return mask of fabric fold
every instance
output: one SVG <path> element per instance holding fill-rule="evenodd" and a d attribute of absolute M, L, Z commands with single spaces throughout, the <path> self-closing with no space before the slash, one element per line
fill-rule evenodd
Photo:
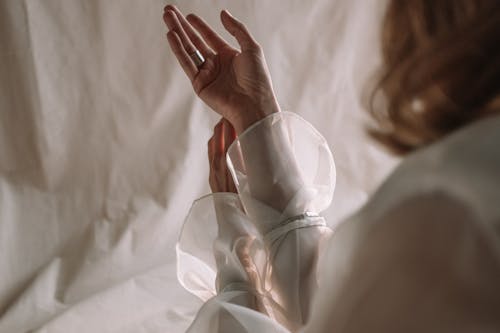
<path fill-rule="evenodd" d="M 261 266 L 265 257 L 260 235 L 248 218 L 242 208 L 238 195 L 231 193 L 215 193 L 202 197 L 194 202 L 186 219 L 176 248 L 177 256 L 177 274 L 179 281 L 184 288 L 204 301 L 216 295 L 218 290 L 229 289 L 233 284 L 243 285 L 251 279 L 255 279 L 261 274 L 255 268 L 252 272 L 248 271 L 249 267 L 255 267 L 250 262 L 246 262 L 247 267 L 242 264 L 243 257 L 252 258 L 252 262 L 260 262 Z"/>
<path fill-rule="evenodd" d="M 308 212 L 318 214 L 330 205 L 335 187 L 336 171 L 332 154 L 325 139 L 313 126 L 299 116 L 291 112 L 278 112 L 270 115 L 253 125 L 240 135 L 228 149 L 227 163 L 235 181 L 242 203 L 249 217 L 256 223 L 256 227 L 263 233 L 273 229 L 275 225 L 295 216 Z"/>
<path fill-rule="evenodd" d="M 336 174 L 332 154 L 324 138 L 308 123 L 300 117 L 290 112 L 280 112 L 269 116 L 256 123 L 242 133 L 230 147 L 226 157 L 238 193 L 215 193 L 196 200 L 186 218 L 177 246 L 177 272 L 179 281 L 184 288 L 207 303 L 200 311 L 192 328 L 219 317 L 218 328 L 226 328 L 242 323 L 233 319 L 250 310 L 275 320 L 276 324 L 293 331 L 302 326 L 308 315 L 310 301 L 318 283 L 316 276 L 316 264 L 322 245 L 331 233 L 320 213 L 329 206 L 333 195 Z"/>

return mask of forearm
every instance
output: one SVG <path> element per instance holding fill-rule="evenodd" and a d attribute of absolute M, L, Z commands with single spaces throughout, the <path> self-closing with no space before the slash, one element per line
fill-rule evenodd
<path fill-rule="evenodd" d="M 304 325 L 308 320 L 310 313 L 311 302 L 317 287 L 317 264 L 320 248 L 330 234 L 330 230 L 325 227 L 310 227 L 290 231 L 283 236 L 276 248 L 276 252 L 272 254 L 271 261 L 272 269 L 270 277 L 273 288 L 272 294 L 277 295 L 278 301 L 286 313 L 286 317 L 288 320 L 287 326 L 291 328 L 297 329 Z"/>
<path fill-rule="evenodd" d="M 243 159 L 248 179 L 249 186 L 252 197 L 266 204 L 280 212 L 284 211 L 289 201 L 303 185 L 296 159 L 292 150 L 290 141 L 283 124 L 273 124 L 265 122 L 261 124 L 259 129 L 251 130 L 245 133 L 245 138 L 240 140 Z"/>
<path fill-rule="evenodd" d="M 297 328 L 306 321 L 313 292 L 316 288 L 316 262 L 319 254 L 321 241 L 330 232 L 322 218 L 317 215 L 330 199 L 334 174 L 334 168 L 330 153 L 324 139 L 306 122 L 290 112 L 270 116 L 246 130 L 228 151 L 230 168 L 236 181 L 240 196 L 249 217 L 263 236 L 268 254 L 268 269 L 266 273 L 266 281 L 270 284 L 266 287 L 283 312 L 282 322 L 288 326 Z"/>
<path fill-rule="evenodd" d="M 271 229 L 277 224 L 288 218 L 301 214 L 307 211 L 317 211 L 319 207 L 330 200 L 335 171 L 331 154 L 325 141 L 312 127 L 302 119 L 294 114 L 287 112 L 281 112 L 273 114 L 254 124 L 238 137 L 228 150 L 228 165 L 234 178 L 247 213 L 256 224 L 259 230 L 264 233 Z"/>
<path fill-rule="evenodd" d="M 254 198 L 266 203 L 277 210 L 282 211 L 286 208 L 286 204 L 301 185 L 299 171 L 284 129 L 279 126 L 273 128 L 267 124 L 261 124 L 260 127 L 268 127 L 268 130 L 262 129 L 255 131 L 251 130 L 254 126 L 267 116 L 271 114 L 280 112 L 279 106 L 274 97 L 270 99 L 259 107 L 250 108 L 233 113 L 238 116 L 232 121 L 238 135 L 246 136 L 245 140 L 240 140 L 240 147 L 242 159 L 246 170 L 251 193 Z M 287 169 L 286 179 L 279 179 L 284 169 Z M 276 159 L 277 152 L 289 158 L 283 159 Z"/>

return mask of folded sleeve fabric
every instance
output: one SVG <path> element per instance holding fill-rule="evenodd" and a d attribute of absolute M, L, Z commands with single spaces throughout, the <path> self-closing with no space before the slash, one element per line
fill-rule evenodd
<path fill-rule="evenodd" d="M 498 240 L 494 238 L 495 230 L 482 219 L 468 202 L 461 198 L 441 189 L 435 189 L 402 197 L 393 203 L 383 203 L 380 196 L 337 229 L 331 238 L 321 262 L 321 281 L 329 281 L 322 292 L 314 298 L 310 319 L 302 332 L 306 333 L 339 332 L 347 333 L 362 332 L 495 332 L 499 329 L 500 289 L 498 282 L 500 275 Z M 384 200 L 392 201 L 389 195 L 383 195 Z"/>
<path fill-rule="evenodd" d="M 500 184 L 500 155 L 497 148 L 500 120 L 478 123 L 426 149 L 421 150 L 403 161 L 359 211 L 339 225 L 332 237 L 319 214 L 329 203 L 334 182 L 334 167 L 327 147 L 311 126 L 293 114 L 276 114 L 265 119 L 241 135 L 228 151 L 228 161 L 238 188 L 238 194 L 218 194 L 208 198 L 213 213 L 200 214 L 202 201 L 195 203 L 178 246 L 194 262 L 178 261 L 184 278 L 189 276 L 197 292 L 211 290 L 191 327 L 190 332 L 296 332 L 308 333 L 339 332 L 497 332 L 499 327 L 500 289 L 499 207 L 497 197 Z M 193 235 L 200 235 L 191 242 L 185 242 Z M 323 251 L 322 243 L 329 242 Z"/>
<path fill-rule="evenodd" d="M 331 152 L 324 138 L 306 121 L 291 112 L 280 112 L 269 116 L 256 123 L 241 134 L 228 150 L 227 162 L 239 193 L 215 193 L 195 201 L 187 217 L 177 245 L 178 269 L 178 279 L 185 288 L 206 302 L 199 312 L 190 330 L 194 332 L 255 332 L 256 324 L 268 331 L 295 331 L 305 323 L 309 314 L 309 305 L 314 292 L 317 288 L 316 263 L 323 244 L 331 233 L 320 213 L 331 203 L 335 182 L 335 167 Z"/>

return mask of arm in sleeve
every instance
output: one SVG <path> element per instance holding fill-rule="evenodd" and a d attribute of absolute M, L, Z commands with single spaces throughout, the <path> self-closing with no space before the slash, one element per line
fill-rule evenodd
<path fill-rule="evenodd" d="M 284 325 L 295 331 L 307 321 L 310 302 L 317 286 L 316 272 L 317 260 L 322 243 L 329 236 L 330 230 L 319 213 L 329 206 L 333 193 L 336 173 L 332 155 L 325 139 L 315 130 L 313 126 L 295 114 L 288 112 L 281 112 L 270 115 L 245 131 L 229 148 L 227 158 L 242 203 L 249 218 L 262 236 L 267 254 L 265 273 L 262 279 L 264 289 L 272 298 L 279 309 L 279 316 L 275 314 L 275 318 Z"/>
<path fill-rule="evenodd" d="M 202 333 L 227 332 L 249 333 L 259 329 L 264 332 L 286 332 L 286 329 L 273 320 L 266 311 L 270 303 L 261 287 L 260 277 L 265 256 L 261 238 L 243 210 L 238 195 L 231 193 L 215 193 L 197 200 L 193 205 L 186 220 L 177 247 L 178 264 L 177 271 L 179 280 L 186 289 L 206 302 L 198 312 L 188 332 Z"/>
<path fill-rule="evenodd" d="M 189 290 L 206 300 L 211 299 L 200 311 L 193 325 L 200 327 L 209 320 L 217 320 L 220 329 L 220 315 L 225 313 L 225 322 L 240 323 L 249 318 L 253 321 L 275 325 L 274 330 L 287 328 L 295 332 L 308 318 L 310 300 L 316 285 L 316 266 L 319 248 L 330 231 L 319 213 L 331 203 L 335 180 L 335 168 L 330 150 L 322 136 L 309 124 L 293 113 L 282 112 L 269 116 L 254 125 L 238 137 L 228 151 L 228 163 L 240 196 L 227 200 L 231 194 L 218 194 L 204 200 L 212 203 L 215 208 L 210 211 L 209 204 L 196 203 L 187 219 L 177 248 L 179 280 Z M 213 240 L 215 256 L 211 261 L 200 248 L 210 248 L 208 239 Z M 219 228 L 209 229 L 210 221 L 216 216 Z M 255 331 L 253 325 L 250 330 L 232 330 L 236 332 Z M 187 259 L 196 261 L 188 266 Z M 218 201 L 216 195 L 227 199 Z M 217 284 L 217 291 L 209 286 Z M 202 220 L 207 223 L 192 222 Z M 198 230 L 203 225 L 203 231 Z"/>

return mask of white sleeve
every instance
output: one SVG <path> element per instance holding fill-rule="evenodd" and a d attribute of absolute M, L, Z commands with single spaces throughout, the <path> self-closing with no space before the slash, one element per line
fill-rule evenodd
<path fill-rule="evenodd" d="M 500 327 L 500 288 L 498 282 L 500 278 L 500 253 L 494 226 L 484 223 L 484 219 L 461 199 L 439 190 L 404 197 L 391 204 L 387 204 L 387 197 L 374 195 L 375 199 L 356 215 L 338 228 L 332 236 L 322 261 L 321 284 L 322 291 L 314 300 L 312 316 L 304 331 L 308 333 L 329 332 L 385 332 L 498 332 Z"/>
<path fill-rule="evenodd" d="M 310 302 L 317 284 L 316 273 L 316 264 L 320 249 L 330 232 L 319 213 L 331 204 L 335 180 L 335 168 L 330 150 L 322 136 L 308 123 L 293 113 L 281 112 L 269 116 L 255 124 L 238 137 L 228 151 L 228 163 L 238 190 L 238 194 L 220 193 L 205 197 L 195 202 L 186 221 L 177 247 L 178 259 L 178 277 L 184 287 L 207 302 L 198 313 L 191 328 L 191 332 L 255 332 L 260 328 L 265 331 L 275 332 L 297 331 L 308 319 Z"/>

